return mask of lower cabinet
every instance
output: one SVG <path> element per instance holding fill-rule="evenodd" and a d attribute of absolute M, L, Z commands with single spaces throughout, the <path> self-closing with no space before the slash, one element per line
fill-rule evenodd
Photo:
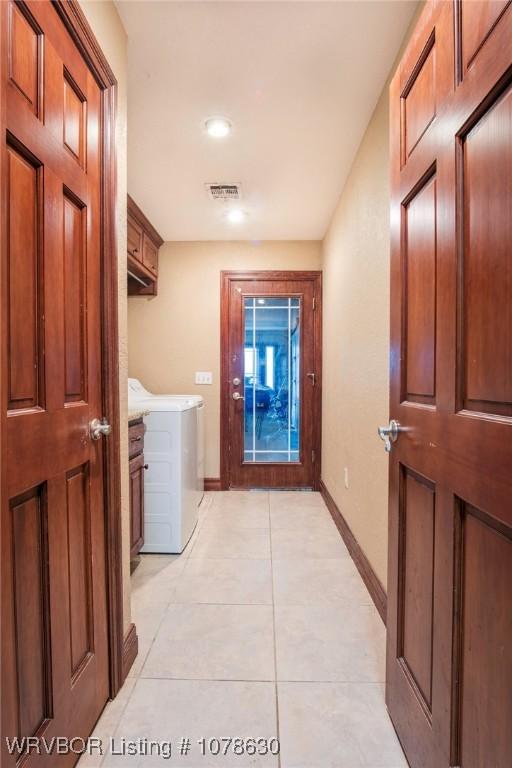
<path fill-rule="evenodd" d="M 131 529 L 130 556 L 133 558 L 138 554 L 144 543 L 144 456 L 141 454 L 129 461 L 130 491 L 130 509 Z"/>
<path fill-rule="evenodd" d="M 130 531 L 130 556 L 133 561 L 137 556 L 144 543 L 144 474 L 146 467 L 144 463 L 144 434 L 145 428 L 142 419 L 138 419 L 129 423 L 129 467 Z M 132 570 L 138 564 L 132 562 Z"/>

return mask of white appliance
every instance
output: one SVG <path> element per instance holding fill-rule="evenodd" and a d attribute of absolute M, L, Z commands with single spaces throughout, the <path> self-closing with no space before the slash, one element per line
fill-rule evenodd
<path fill-rule="evenodd" d="M 203 424 L 204 404 L 201 396 L 171 395 L 156 395 L 147 391 L 137 379 L 128 379 L 128 408 L 148 410 L 149 414 L 144 417 L 146 428 L 144 454 L 148 469 L 145 476 L 144 491 L 144 513 L 145 517 L 143 553 L 182 553 L 194 529 L 198 518 L 198 507 L 204 492 L 204 431 Z"/>

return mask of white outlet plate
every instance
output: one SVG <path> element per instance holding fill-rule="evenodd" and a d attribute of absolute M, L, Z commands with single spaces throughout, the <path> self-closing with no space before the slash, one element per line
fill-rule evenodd
<path fill-rule="evenodd" d="M 204 385 L 212 385 L 212 372 L 202 371 L 196 371 L 195 374 L 195 384 Z"/>

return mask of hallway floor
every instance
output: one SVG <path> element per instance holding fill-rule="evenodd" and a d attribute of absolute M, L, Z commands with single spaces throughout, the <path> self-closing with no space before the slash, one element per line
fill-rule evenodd
<path fill-rule="evenodd" d="M 145 555 L 132 580 L 132 610 L 139 637 L 139 655 L 119 696 L 108 705 L 94 732 L 107 750 L 113 736 L 115 751 L 122 751 L 123 740 L 149 739 L 172 744 L 170 760 L 161 756 L 83 756 L 79 768 L 166 765 L 199 768 L 210 766 L 279 766 L 287 768 L 401 768 L 407 765 L 386 711 L 384 699 L 385 628 L 319 494 L 294 492 L 232 492 L 206 494 L 200 512 L 200 523 L 182 556 Z M 280 756 L 222 755 L 202 754 L 198 741 L 218 737 L 280 739 Z M 190 739 L 190 751 L 182 757 L 179 753 L 181 739 Z"/>

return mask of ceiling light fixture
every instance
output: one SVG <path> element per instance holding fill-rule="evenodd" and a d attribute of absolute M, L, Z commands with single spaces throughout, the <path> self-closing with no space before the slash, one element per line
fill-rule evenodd
<path fill-rule="evenodd" d="M 211 117 L 205 121 L 205 127 L 207 132 L 211 137 L 218 138 L 226 137 L 231 131 L 232 126 L 230 121 L 226 118 L 222 117 Z"/>
<path fill-rule="evenodd" d="M 242 222 L 245 218 L 247 214 L 243 210 L 236 208 L 232 208 L 225 213 L 226 217 L 229 222 L 235 224 Z"/>

